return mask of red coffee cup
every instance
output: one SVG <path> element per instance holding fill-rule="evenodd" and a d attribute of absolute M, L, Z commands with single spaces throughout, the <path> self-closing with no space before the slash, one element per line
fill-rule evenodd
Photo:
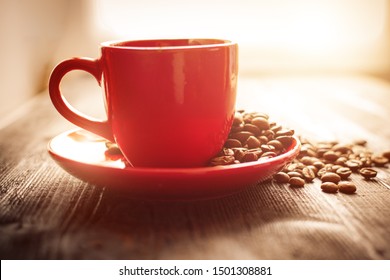
<path fill-rule="evenodd" d="M 67 120 L 80 127 L 116 143 L 128 161 L 135 167 L 190 167 L 205 166 L 209 160 L 219 152 L 227 138 L 234 116 L 238 67 L 238 44 L 226 40 L 212 39 L 163 39 L 161 40 L 145 40 L 106 42 L 101 45 L 101 57 L 97 59 L 83 58 L 72 58 L 59 63 L 52 72 L 49 83 L 50 97 L 55 107 Z M 60 90 L 61 79 L 71 70 L 83 70 L 92 74 L 104 89 L 107 115 L 107 120 L 95 120 L 84 115 L 72 107 L 65 99 Z"/>

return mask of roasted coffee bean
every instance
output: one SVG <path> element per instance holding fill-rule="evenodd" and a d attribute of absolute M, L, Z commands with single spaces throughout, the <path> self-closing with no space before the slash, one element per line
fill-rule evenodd
<path fill-rule="evenodd" d="M 336 183 L 332 182 L 324 182 L 321 184 L 321 188 L 323 192 L 330 193 L 337 193 L 339 189 L 338 185 Z"/>
<path fill-rule="evenodd" d="M 382 156 L 386 158 L 390 161 L 390 151 L 386 151 L 382 153 Z"/>
<path fill-rule="evenodd" d="M 235 132 L 237 133 L 230 134 L 229 138 L 231 139 L 235 139 L 239 141 L 240 141 L 241 145 L 244 146 L 247 140 L 250 136 L 254 136 L 253 133 L 252 133 L 248 131 L 241 131 L 239 132 Z"/>
<path fill-rule="evenodd" d="M 267 113 L 261 112 L 254 112 L 256 113 L 252 113 L 253 118 L 259 117 L 263 118 L 267 120 L 269 119 L 269 115 Z"/>
<path fill-rule="evenodd" d="M 243 117 L 241 113 L 237 112 L 236 112 L 234 116 L 233 122 L 233 126 L 235 126 L 239 125 L 243 123 Z"/>
<path fill-rule="evenodd" d="M 352 173 L 352 171 L 347 167 L 342 167 L 336 170 L 336 175 L 337 173 L 340 177 L 340 178 L 344 180 L 348 178 Z"/>
<path fill-rule="evenodd" d="M 265 144 L 269 142 L 267 141 L 269 141 L 267 137 L 263 135 L 260 136 L 256 138 L 262 143 L 260 144 Z"/>
<path fill-rule="evenodd" d="M 258 160 L 258 156 L 253 152 L 247 152 L 249 151 L 245 152 L 244 156 L 242 157 L 241 162 L 249 162 L 256 161 Z"/>
<path fill-rule="evenodd" d="M 372 158 L 372 162 L 373 162 L 375 166 L 380 167 L 382 167 L 386 165 L 389 161 L 389 159 L 383 156 L 376 156 Z"/>
<path fill-rule="evenodd" d="M 249 149 L 258 148 L 261 146 L 261 142 L 254 136 L 250 136 L 246 141 L 246 147 L 247 145 Z"/>
<path fill-rule="evenodd" d="M 345 162 L 345 166 L 351 169 L 353 172 L 358 170 L 362 165 L 362 164 L 359 160 L 353 159 L 351 159 Z"/>
<path fill-rule="evenodd" d="M 291 187 L 304 187 L 305 183 L 304 179 L 303 179 L 299 177 L 292 177 L 289 179 L 289 183 Z"/>
<path fill-rule="evenodd" d="M 261 151 L 268 152 L 274 152 L 276 150 L 274 146 L 266 144 L 264 144 L 259 147 L 263 150 Z"/>
<path fill-rule="evenodd" d="M 365 146 L 367 143 L 367 141 L 363 139 L 357 139 L 359 140 L 355 140 L 353 143 L 353 144 L 361 146 Z"/>
<path fill-rule="evenodd" d="M 262 150 L 259 148 L 254 148 L 252 149 L 248 149 L 248 153 L 249 152 L 255 153 L 259 158 L 263 153 Z"/>
<path fill-rule="evenodd" d="M 313 164 L 313 166 L 314 166 L 318 169 L 320 170 L 321 169 L 325 167 L 325 164 L 323 162 L 319 161 L 315 161 Z"/>
<path fill-rule="evenodd" d="M 247 124 L 244 125 L 243 129 L 244 131 L 248 131 L 252 133 L 253 135 L 258 136 L 261 134 L 261 130 L 256 126 L 252 124 L 247 123 Z"/>
<path fill-rule="evenodd" d="M 357 189 L 355 184 L 352 182 L 338 182 L 339 192 L 345 193 L 347 194 L 351 194 L 355 193 Z"/>
<path fill-rule="evenodd" d="M 279 136 L 274 139 L 277 140 L 282 143 L 282 146 L 283 144 L 284 148 L 286 148 L 290 147 L 293 142 L 293 137 L 291 136 Z"/>
<path fill-rule="evenodd" d="M 246 148 L 234 148 L 233 151 L 234 151 L 234 155 L 235 159 L 241 162 L 247 150 Z"/>
<path fill-rule="evenodd" d="M 274 146 L 276 150 L 281 151 L 284 149 L 284 148 L 281 142 L 277 140 L 272 140 L 267 143 L 267 145 L 269 145 Z"/>
<path fill-rule="evenodd" d="M 264 130 L 262 133 L 262 135 L 266 136 L 268 140 L 269 141 L 273 140 L 275 137 L 275 133 L 271 130 Z"/>
<path fill-rule="evenodd" d="M 118 160 L 123 158 L 123 155 L 118 146 L 114 143 L 110 142 L 106 142 L 106 147 L 109 148 L 105 151 L 104 155 L 105 154 L 106 159 L 114 161 Z"/>
<path fill-rule="evenodd" d="M 219 152 L 218 156 L 234 156 L 234 151 L 232 149 L 228 148 L 224 148 Z"/>
<path fill-rule="evenodd" d="M 233 148 L 242 147 L 242 145 L 240 141 L 236 139 L 227 139 L 224 146 L 227 148 Z"/>
<path fill-rule="evenodd" d="M 221 157 L 216 157 L 211 160 L 210 163 L 211 166 L 228 165 L 233 164 L 235 160 L 234 156 L 219 156 Z"/>
<path fill-rule="evenodd" d="M 325 173 L 329 172 L 324 166 L 323 168 L 319 169 L 317 173 L 317 175 L 320 179 Z"/>
<path fill-rule="evenodd" d="M 241 125 L 233 126 L 232 127 L 230 131 L 230 133 L 234 133 L 242 131 L 244 127 L 244 124 L 239 124 Z"/>
<path fill-rule="evenodd" d="M 336 144 L 333 146 L 332 146 L 331 150 L 336 151 L 334 152 L 338 152 L 342 154 L 346 154 L 351 152 L 352 151 L 351 146 L 348 145 Z"/>
<path fill-rule="evenodd" d="M 338 174 L 331 172 L 327 172 L 321 176 L 321 181 L 324 182 L 332 182 L 337 184 L 341 179 L 341 178 Z"/>
<path fill-rule="evenodd" d="M 324 159 L 330 162 L 335 162 L 338 158 L 339 156 L 333 151 L 328 151 L 324 153 L 323 156 Z"/>
<path fill-rule="evenodd" d="M 279 172 L 277 173 L 273 176 L 274 180 L 278 183 L 288 183 L 290 179 L 289 175 L 284 172 Z"/>
<path fill-rule="evenodd" d="M 315 179 L 316 175 L 312 168 L 308 167 L 305 167 L 304 169 L 303 167 L 302 174 L 306 182 L 311 182 Z M 313 167 L 315 168 L 314 165 Z"/>
<path fill-rule="evenodd" d="M 304 177 L 302 173 L 295 171 L 291 171 L 286 174 L 288 174 L 290 178 L 295 177 L 303 178 Z"/>
<path fill-rule="evenodd" d="M 277 124 L 273 125 L 270 124 L 270 128 L 273 132 L 277 133 L 276 132 L 281 130 L 283 127 L 282 126 Z"/>
<path fill-rule="evenodd" d="M 369 167 L 373 166 L 373 162 L 370 156 L 366 157 L 368 156 L 362 156 L 364 157 L 360 157 L 359 161 L 361 162 L 361 167 Z"/>
<path fill-rule="evenodd" d="M 340 156 L 334 163 L 338 165 L 345 166 L 346 160 L 347 162 L 348 158 L 344 156 Z"/>
<path fill-rule="evenodd" d="M 307 166 L 304 168 L 308 168 L 312 170 L 317 177 L 318 170 L 315 166 L 311 165 Z"/>
<path fill-rule="evenodd" d="M 359 170 L 359 173 L 366 179 L 371 179 L 375 177 L 376 177 L 377 173 L 378 172 L 373 169 L 369 168 L 363 168 Z"/>
<path fill-rule="evenodd" d="M 261 154 L 261 157 L 266 157 L 271 158 L 276 156 L 278 155 L 274 152 L 270 151 L 269 152 L 265 152 Z"/>
<path fill-rule="evenodd" d="M 314 163 L 314 162 L 318 159 L 313 157 L 307 156 L 305 156 L 301 158 L 300 161 L 302 163 L 306 165 L 313 165 Z"/>
<path fill-rule="evenodd" d="M 338 173 L 336 172 L 339 168 L 343 167 L 343 166 L 335 164 L 331 166 L 330 169 L 331 172 Z"/>
<path fill-rule="evenodd" d="M 275 137 L 282 136 L 290 136 L 294 135 L 294 130 L 288 129 L 282 129 L 280 130 L 275 133 Z"/>
<path fill-rule="evenodd" d="M 252 124 L 256 126 L 261 130 L 268 130 L 270 127 L 269 123 L 267 119 L 263 117 L 256 117 L 252 119 L 251 124 Z"/>

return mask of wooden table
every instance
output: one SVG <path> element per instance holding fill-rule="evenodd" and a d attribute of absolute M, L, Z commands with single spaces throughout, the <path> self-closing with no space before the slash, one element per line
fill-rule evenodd
<path fill-rule="evenodd" d="M 250 186 L 240 193 L 223 198 L 199 201 L 182 201 L 172 202 L 142 201 L 110 191 L 110 187 L 98 187 L 81 181 L 64 172 L 47 154 L 47 143 L 53 136 L 73 127 L 54 110 L 46 91 L 24 105 L 10 118 L 3 120 L 0 135 L 0 259 L 390 259 L 390 177 L 389 166 L 379 169 L 377 179 L 368 182 L 353 175 L 352 180 L 359 186 L 355 195 L 323 193 L 318 180 L 299 189 L 269 181 Z M 390 148 L 390 82 L 362 76 L 337 77 L 306 76 L 302 77 L 240 77 L 237 108 L 267 112 L 273 120 L 293 129 L 299 134 L 314 140 L 329 140 L 350 141 L 364 138 L 375 153 Z M 103 106 L 97 100 L 98 87 L 93 79 L 83 77 L 65 83 L 62 88 L 75 107 L 88 114 Z"/>

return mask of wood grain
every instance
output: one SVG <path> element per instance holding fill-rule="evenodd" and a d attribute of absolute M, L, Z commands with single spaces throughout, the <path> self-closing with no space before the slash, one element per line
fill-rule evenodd
<path fill-rule="evenodd" d="M 389 167 L 381 168 L 376 179 L 369 182 L 354 175 L 352 179 L 358 186 L 358 192 L 353 195 L 322 193 L 317 180 L 299 190 L 269 181 L 249 186 L 244 192 L 231 196 L 212 200 L 177 202 L 140 201 L 126 195 L 112 191 L 109 187 L 98 187 L 83 182 L 66 173 L 51 160 L 46 151 L 47 142 L 57 134 L 72 127 L 53 109 L 46 91 L 31 103 L 24 114 L 0 132 L 0 259 L 390 259 L 390 176 Z M 251 110 L 268 112 L 274 120 L 296 130 L 297 134 L 317 140 L 337 139 L 345 142 L 360 138 L 368 139 L 370 148 L 377 152 L 390 148 L 390 83 L 366 77 L 256 77 L 240 79 L 238 107 Z M 80 90 L 96 91 L 97 85 L 89 79 L 82 79 L 65 88 L 75 106 L 87 113 L 93 111 L 95 95 L 79 94 Z"/>

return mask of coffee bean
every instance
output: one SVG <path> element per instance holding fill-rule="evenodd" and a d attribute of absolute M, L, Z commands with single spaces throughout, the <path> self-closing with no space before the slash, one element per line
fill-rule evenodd
<path fill-rule="evenodd" d="M 281 130 L 283 127 L 280 125 L 276 124 L 272 124 L 272 126 L 270 123 L 270 128 L 273 132 L 277 133 L 276 132 Z"/>
<path fill-rule="evenodd" d="M 275 147 L 271 145 L 265 144 L 264 144 L 259 147 L 263 150 L 261 151 L 268 152 L 272 152 L 276 151 Z"/>
<path fill-rule="evenodd" d="M 321 176 L 321 181 L 324 182 L 329 182 L 338 183 L 341 179 L 341 178 L 338 174 L 331 172 L 327 172 Z"/>
<path fill-rule="evenodd" d="M 364 168 L 360 169 L 359 173 L 366 179 L 371 179 L 375 177 L 376 177 L 377 173 L 378 172 L 373 169 L 369 168 Z"/>
<path fill-rule="evenodd" d="M 289 175 L 284 172 L 280 172 L 276 173 L 273 177 L 277 183 L 288 183 L 290 179 Z"/>
<path fill-rule="evenodd" d="M 357 189 L 355 184 L 352 182 L 339 182 L 338 184 L 339 190 L 340 192 L 348 194 L 352 194 L 356 192 Z"/>
<path fill-rule="evenodd" d="M 230 129 L 230 133 L 234 133 L 242 131 L 244 127 L 244 126 L 243 122 L 242 124 L 236 126 L 232 126 L 231 131 Z"/>
<path fill-rule="evenodd" d="M 337 173 L 340 177 L 340 178 L 344 180 L 348 178 L 352 173 L 352 171 L 347 167 L 340 167 L 340 168 L 336 170 L 336 175 Z"/>
<path fill-rule="evenodd" d="M 386 157 L 382 156 L 376 156 L 372 158 L 372 162 L 373 162 L 375 166 L 380 167 L 382 167 L 386 165 L 389 161 L 390 160 Z"/>
<path fill-rule="evenodd" d="M 346 160 L 347 162 L 348 158 L 344 156 L 340 156 L 334 163 L 338 165 L 345 166 Z"/>
<path fill-rule="evenodd" d="M 288 129 L 282 129 L 278 131 L 275 134 L 276 137 L 281 136 L 292 136 L 294 134 L 294 130 Z"/>
<path fill-rule="evenodd" d="M 233 148 L 242 147 L 242 145 L 240 141 L 236 139 L 227 139 L 225 143 L 225 147 L 228 148 Z"/>
<path fill-rule="evenodd" d="M 338 185 L 336 183 L 332 182 L 324 182 L 321 184 L 321 188 L 323 192 L 330 193 L 337 193 L 339 189 Z"/>
<path fill-rule="evenodd" d="M 247 124 L 244 125 L 243 129 L 244 131 L 248 131 L 252 133 L 253 135 L 258 136 L 261 134 L 261 130 L 256 126 L 252 124 L 247 123 Z"/>
<path fill-rule="evenodd" d="M 312 182 L 316 176 L 315 172 L 310 167 L 307 167 L 303 168 L 302 172 L 303 176 L 307 183 L 308 182 Z M 313 167 L 315 168 L 314 165 Z"/>
<path fill-rule="evenodd" d="M 233 164 L 235 160 L 234 156 L 219 156 L 221 157 L 216 157 L 211 160 L 210 163 L 211 166 L 228 165 Z"/>
<path fill-rule="evenodd" d="M 246 143 L 247 139 L 251 136 L 254 136 L 253 133 L 252 133 L 248 131 L 242 131 L 234 133 L 229 136 L 230 139 L 234 139 L 239 140 L 242 146 Z"/>
<path fill-rule="evenodd" d="M 388 159 L 389 161 L 390 159 L 390 150 L 388 151 L 386 151 L 382 153 L 382 156 Z"/>
<path fill-rule="evenodd" d="M 274 140 L 269 141 L 267 144 L 268 145 L 274 146 L 276 150 L 281 151 L 285 148 L 284 147 L 283 144 L 279 141 L 274 139 Z"/>
<path fill-rule="evenodd" d="M 351 159 L 345 162 L 345 166 L 351 169 L 353 172 L 358 170 L 362 165 L 361 161 L 355 159 Z"/>
<path fill-rule="evenodd" d="M 248 162 L 257 161 L 258 159 L 258 155 L 257 157 L 256 153 L 252 152 L 245 152 L 245 153 L 242 158 L 241 161 L 242 162 Z"/>
<path fill-rule="evenodd" d="M 275 133 L 271 130 L 264 130 L 262 133 L 262 135 L 266 136 L 268 140 L 269 141 L 273 140 L 275 137 Z"/>
<path fill-rule="evenodd" d="M 323 154 L 323 158 L 328 161 L 333 162 L 337 160 L 339 156 L 333 151 L 328 151 Z"/>
<path fill-rule="evenodd" d="M 233 122 L 233 126 L 236 126 L 241 124 L 242 122 L 243 124 L 243 117 L 241 113 L 237 112 L 236 111 L 234 117 Z"/>
<path fill-rule="evenodd" d="M 305 182 L 304 179 L 303 179 L 299 177 L 292 177 L 289 179 L 289 183 L 291 187 L 304 187 Z"/>
<path fill-rule="evenodd" d="M 233 148 L 234 154 L 235 159 L 241 162 L 247 150 L 246 148 L 235 148 L 234 150 Z"/>
<path fill-rule="evenodd" d="M 274 139 L 277 140 L 281 143 L 282 143 L 283 147 L 286 148 L 290 147 L 293 141 L 293 137 L 291 136 L 278 136 Z"/>
<path fill-rule="evenodd" d="M 288 174 L 290 178 L 295 177 L 303 178 L 303 174 L 299 173 L 301 172 L 293 171 L 291 171 L 286 174 Z"/>
<path fill-rule="evenodd" d="M 256 126 L 261 130 L 268 130 L 270 127 L 269 123 L 267 119 L 263 117 L 256 117 L 252 119 L 251 124 L 252 124 Z"/>
<path fill-rule="evenodd" d="M 247 145 L 249 149 L 258 148 L 261 146 L 261 142 L 254 136 L 250 136 L 246 141 L 246 147 Z"/>
<path fill-rule="evenodd" d="M 337 144 L 335 145 L 331 148 L 332 151 L 341 153 L 342 154 L 346 154 L 350 152 L 352 151 L 350 150 L 352 150 L 350 145 Z"/>
<path fill-rule="evenodd" d="M 271 158 L 276 156 L 278 155 L 274 152 L 271 151 L 267 152 L 263 152 L 265 153 L 261 154 L 261 157 L 267 157 Z"/>
<path fill-rule="evenodd" d="M 365 146 L 367 143 L 367 141 L 363 139 L 357 139 L 359 140 L 355 140 L 353 143 L 353 144 L 361 146 Z"/>
<path fill-rule="evenodd" d="M 253 118 L 259 117 L 263 118 L 267 120 L 269 119 L 269 115 L 263 112 L 254 112 L 256 113 L 252 113 Z"/>
<path fill-rule="evenodd" d="M 218 156 L 234 156 L 234 151 L 232 149 L 228 148 L 224 148 L 219 152 Z"/>
<path fill-rule="evenodd" d="M 314 166 L 318 169 L 320 170 L 321 169 L 325 167 L 325 164 L 323 162 L 319 161 L 315 161 L 314 163 L 313 161 L 313 166 Z"/>
<path fill-rule="evenodd" d="M 318 158 L 314 158 L 309 156 L 305 156 L 301 158 L 300 161 L 302 163 L 306 165 L 313 165 L 314 163 L 317 159 Z"/>
<path fill-rule="evenodd" d="M 262 143 L 260 144 L 265 144 L 269 142 L 267 141 L 269 141 L 267 137 L 263 135 L 257 137 L 257 139 Z"/>

